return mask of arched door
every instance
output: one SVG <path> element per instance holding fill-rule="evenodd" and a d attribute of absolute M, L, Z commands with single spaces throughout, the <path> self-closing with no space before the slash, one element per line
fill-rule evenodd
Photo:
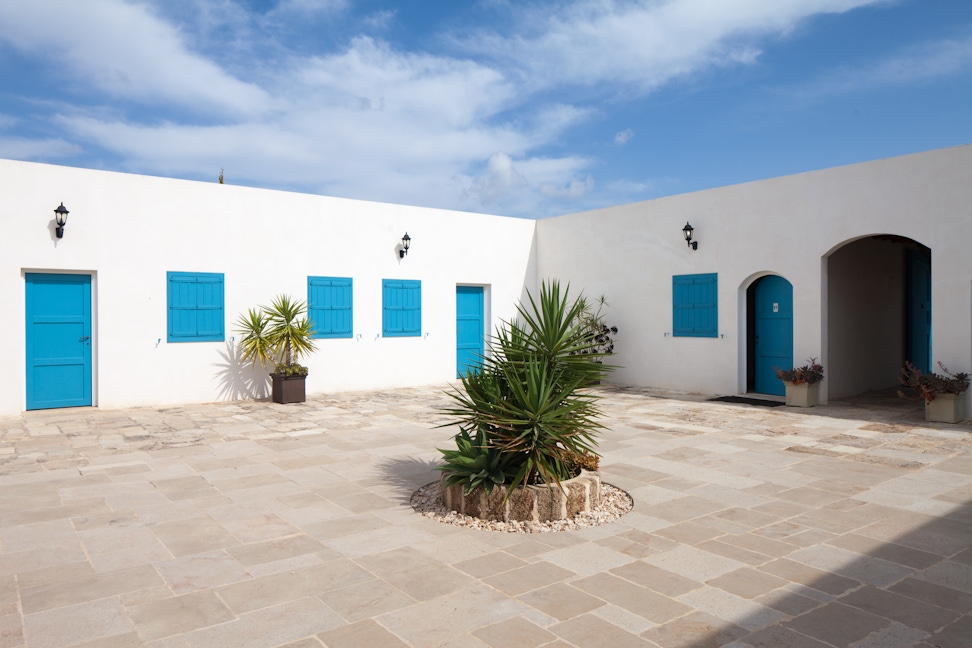
<path fill-rule="evenodd" d="M 771 275 L 760 279 L 755 288 L 755 391 L 759 393 L 778 395 L 785 395 L 784 384 L 776 377 L 776 368 L 787 369 L 793 367 L 793 309 L 792 286 L 787 280 L 779 276 Z"/>

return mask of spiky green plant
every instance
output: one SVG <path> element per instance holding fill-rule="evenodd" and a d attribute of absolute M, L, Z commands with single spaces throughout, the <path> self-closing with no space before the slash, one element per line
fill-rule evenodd
<path fill-rule="evenodd" d="M 590 347 L 587 327 L 580 323 L 579 313 L 584 304 L 579 300 L 569 301 L 567 287 L 562 292 L 558 281 L 542 283 L 539 302 L 528 292 L 528 303 L 517 305 L 519 318 L 501 325 L 490 342 L 490 354 L 483 358 L 480 371 L 467 373 L 462 379 L 462 390 L 449 394 L 457 403 L 445 411 L 456 418 L 445 425 L 458 425 L 461 431 L 455 440 L 469 438 L 479 446 L 497 452 L 504 459 L 504 473 L 510 490 L 526 483 L 557 484 L 573 476 L 571 458 L 575 454 L 595 454 L 596 434 L 602 427 L 598 422 L 597 396 L 582 390 L 598 381 L 614 367 L 590 361 L 595 354 L 578 355 L 577 350 Z M 446 458 L 447 483 L 465 483 L 468 492 L 470 481 L 449 466 L 450 451 L 442 451 Z"/>
<path fill-rule="evenodd" d="M 262 306 L 257 309 L 251 308 L 237 320 L 238 331 L 242 336 L 240 346 L 242 361 L 263 366 L 274 365 L 274 372 L 286 375 L 307 375 L 306 367 L 299 365 L 299 359 L 315 350 L 313 338 L 313 325 L 306 316 L 307 304 L 301 300 L 294 300 L 288 295 L 278 295 L 269 306 Z"/>

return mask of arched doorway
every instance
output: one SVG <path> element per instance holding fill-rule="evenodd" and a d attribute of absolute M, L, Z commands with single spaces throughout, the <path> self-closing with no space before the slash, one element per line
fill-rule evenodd
<path fill-rule="evenodd" d="M 776 368 L 789 368 L 793 366 L 793 292 L 791 283 L 779 275 L 768 275 L 758 279 L 747 288 L 747 391 L 765 394 L 784 395 L 784 385 L 776 376 Z"/>
<path fill-rule="evenodd" d="M 856 396 L 866 392 L 896 387 L 904 361 L 911 361 L 924 372 L 931 368 L 931 249 L 912 239 L 894 235 L 882 234 L 855 239 L 836 248 L 826 257 L 826 322 L 828 393 L 830 398 Z"/>

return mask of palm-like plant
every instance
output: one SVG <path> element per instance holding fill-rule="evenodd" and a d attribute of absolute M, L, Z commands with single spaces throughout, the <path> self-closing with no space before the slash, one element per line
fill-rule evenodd
<path fill-rule="evenodd" d="M 250 308 L 246 315 L 241 315 L 237 322 L 238 330 L 243 336 L 240 342 L 241 356 L 243 360 L 265 367 L 273 363 L 275 373 L 286 375 L 307 375 L 307 369 L 299 364 L 300 358 L 314 351 L 316 347 L 312 338 L 313 325 L 306 316 L 307 304 L 301 300 L 294 300 L 288 295 L 279 295 L 272 301 L 270 306 L 262 306 L 258 309 Z"/>
<path fill-rule="evenodd" d="M 446 463 L 439 468 L 447 472 L 447 483 L 466 483 L 469 491 L 472 482 L 460 464 L 488 451 L 502 457 L 503 472 L 511 489 L 526 483 L 544 483 L 551 485 L 572 477 L 573 457 L 579 454 L 594 454 L 595 434 L 602 427 L 598 422 L 597 396 L 580 390 L 597 382 L 614 367 L 591 361 L 602 354 L 577 355 L 577 350 L 590 347 L 587 327 L 580 322 L 579 313 L 583 306 L 582 300 L 569 301 L 567 288 L 561 293 L 559 282 L 552 281 L 542 284 L 539 304 L 528 292 L 528 304 L 517 306 L 520 319 L 505 323 L 490 342 L 490 356 L 482 358 L 481 371 L 467 373 L 462 379 L 463 391 L 449 394 L 458 404 L 445 411 L 457 418 L 446 425 L 457 424 L 462 430 L 456 438 L 459 449 L 468 448 L 461 462 L 455 451 L 442 450 Z M 488 489 L 492 484 L 481 477 L 478 482 Z"/>

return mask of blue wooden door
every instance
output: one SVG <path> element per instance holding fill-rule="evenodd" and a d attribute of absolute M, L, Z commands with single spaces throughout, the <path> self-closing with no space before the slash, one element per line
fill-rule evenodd
<path fill-rule="evenodd" d="M 26 277 L 26 328 L 27 368 L 26 385 L 28 410 L 83 406 L 91 406 L 91 277 L 87 275 L 64 275 L 28 273 Z"/>
<path fill-rule="evenodd" d="M 924 255 L 916 251 L 910 250 L 907 259 L 907 305 L 906 320 L 907 330 L 906 351 L 907 359 L 921 371 L 928 373 L 931 369 L 931 269 L 930 260 Z"/>
<path fill-rule="evenodd" d="M 484 350 L 484 291 L 482 287 L 458 286 L 456 290 L 457 334 L 457 376 L 462 377 L 470 370 L 475 371 L 480 365 Z"/>
<path fill-rule="evenodd" d="M 785 395 L 785 387 L 776 375 L 776 368 L 787 369 L 793 367 L 793 310 L 792 285 L 784 278 L 777 276 L 768 276 L 761 279 L 755 288 L 756 312 L 755 341 L 755 390 L 759 393 L 779 395 Z"/>

